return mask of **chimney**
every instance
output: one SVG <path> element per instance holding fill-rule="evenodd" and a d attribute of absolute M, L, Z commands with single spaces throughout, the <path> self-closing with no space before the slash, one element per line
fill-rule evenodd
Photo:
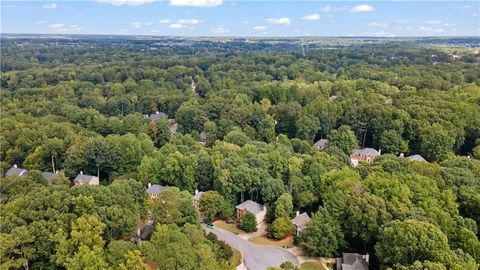
<path fill-rule="evenodd" d="M 13 166 L 14 168 L 18 168 L 17 164 L 14 164 Z"/>
<path fill-rule="evenodd" d="M 152 187 L 151 186 L 151 183 L 148 183 L 148 188 Z"/>
<path fill-rule="evenodd" d="M 58 174 L 59 172 L 59 170 L 57 170 L 56 169 L 55 174 Z"/>
<path fill-rule="evenodd" d="M 80 175 L 83 175 L 83 171 L 80 171 Z"/>
<path fill-rule="evenodd" d="M 369 256 L 368 252 L 365 256 L 364 254 L 363 257 L 368 265 L 369 261 Z"/>
<path fill-rule="evenodd" d="M 400 156 L 402 159 L 404 157 L 404 153 L 400 153 L 399 157 Z"/>
<path fill-rule="evenodd" d="M 195 195 L 197 195 L 199 191 L 197 188 L 195 191 Z"/>
<path fill-rule="evenodd" d="M 158 111 L 156 111 L 156 114 L 160 114 L 160 112 Z"/>
<path fill-rule="evenodd" d="M 378 150 L 379 155 L 381 155 L 381 149 Z"/>
<path fill-rule="evenodd" d="M 296 211 L 296 217 L 300 215 L 300 212 L 298 211 Z"/>

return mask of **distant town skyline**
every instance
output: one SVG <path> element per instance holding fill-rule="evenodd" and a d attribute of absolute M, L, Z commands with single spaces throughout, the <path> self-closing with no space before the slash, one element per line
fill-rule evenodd
<path fill-rule="evenodd" d="M 480 36 L 480 2 L 476 1 L 318 1 L 240 1 L 204 0 L 99 0 L 95 1 L 2 1 L 1 33 L 57 34 L 151 35 L 168 36 L 300 36 L 365 36 L 388 37 L 425 36 Z"/>

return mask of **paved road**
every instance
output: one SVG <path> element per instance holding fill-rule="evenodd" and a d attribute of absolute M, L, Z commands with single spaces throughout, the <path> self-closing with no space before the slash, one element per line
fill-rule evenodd
<path fill-rule="evenodd" d="M 234 234 L 217 227 L 210 229 L 207 228 L 203 225 L 202 227 L 208 232 L 214 233 L 219 239 L 224 241 L 228 244 L 239 250 L 242 253 L 244 266 L 249 270 L 264 270 L 268 267 L 273 266 L 278 266 L 285 261 L 289 261 L 298 266 L 298 258 L 290 252 L 281 248 L 267 246 L 257 245 L 245 240 Z"/>

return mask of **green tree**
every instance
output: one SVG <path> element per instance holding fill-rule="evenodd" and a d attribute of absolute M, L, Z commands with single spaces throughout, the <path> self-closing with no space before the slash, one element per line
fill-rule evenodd
<path fill-rule="evenodd" d="M 213 220 L 217 215 L 222 214 L 228 213 L 229 205 L 225 199 L 222 195 L 215 191 L 207 191 L 209 192 L 204 192 L 200 198 L 199 203 L 199 208 L 200 212 L 205 219 L 209 222 Z"/>
<path fill-rule="evenodd" d="M 332 130 L 329 136 L 328 135 L 329 143 L 330 144 L 336 146 L 342 150 L 344 152 L 348 154 L 357 146 L 358 146 L 358 141 L 356 137 L 354 132 L 351 130 L 349 126 L 344 125 L 335 130 Z"/>
<path fill-rule="evenodd" d="M 293 201 L 292 196 L 288 193 L 284 193 L 276 200 L 275 205 L 275 217 L 276 219 L 281 218 L 285 218 L 289 219 L 293 212 Z"/>
<path fill-rule="evenodd" d="M 315 116 L 307 114 L 302 116 L 296 121 L 296 128 L 297 130 L 296 137 L 300 139 L 305 140 L 311 143 L 314 139 L 316 134 L 320 129 L 320 124 L 318 120 Z"/>
<path fill-rule="evenodd" d="M 318 256 L 333 257 L 338 255 L 342 248 L 346 246 L 343 233 L 339 223 L 325 208 L 321 208 L 318 212 L 313 214 L 312 218 L 308 224 L 307 228 L 302 231 L 299 238 L 300 246 L 311 256 Z"/>
<path fill-rule="evenodd" d="M 119 265 L 119 269 L 122 270 L 146 270 L 150 269 L 146 263 L 145 263 L 141 253 L 139 250 L 131 250 L 133 251 L 128 251 L 125 255 L 126 262 Z"/>
<path fill-rule="evenodd" d="M 255 215 L 249 212 L 248 212 L 241 218 L 240 223 L 240 228 L 243 230 L 247 232 L 252 232 L 257 231 L 257 223 Z"/>
<path fill-rule="evenodd" d="M 268 229 L 269 233 L 273 238 L 278 239 L 282 239 L 292 234 L 294 230 L 294 226 L 290 219 L 285 217 L 282 217 L 275 219 L 273 223 L 270 225 Z"/>
<path fill-rule="evenodd" d="M 382 133 L 380 137 L 379 144 L 379 148 L 386 153 L 397 154 L 402 152 L 406 152 L 408 149 L 408 144 L 397 131 L 393 130 L 387 130 Z"/>
<path fill-rule="evenodd" d="M 441 125 L 437 123 L 435 123 L 430 126 L 427 126 L 420 129 L 419 134 L 420 139 L 418 149 L 420 154 L 428 160 L 436 161 L 443 160 L 449 152 L 450 153 L 453 149 L 455 139 L 450 132 Z"/>

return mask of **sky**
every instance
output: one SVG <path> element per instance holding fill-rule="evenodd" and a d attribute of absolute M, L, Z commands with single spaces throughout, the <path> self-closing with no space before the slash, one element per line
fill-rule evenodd
<path fill-rule="evenodd" d="M 294 1 L 198 0 L 101 0 L 79 1 L 7 1 L 1 0 L 1 33 L 67 34 L 144 35 L 173 36 L 316 36 L 367 36 L 390 37 L 415 36 L 480 36 L 480 1 L 403 1 L 399 0 L 381 1 Z"/>

